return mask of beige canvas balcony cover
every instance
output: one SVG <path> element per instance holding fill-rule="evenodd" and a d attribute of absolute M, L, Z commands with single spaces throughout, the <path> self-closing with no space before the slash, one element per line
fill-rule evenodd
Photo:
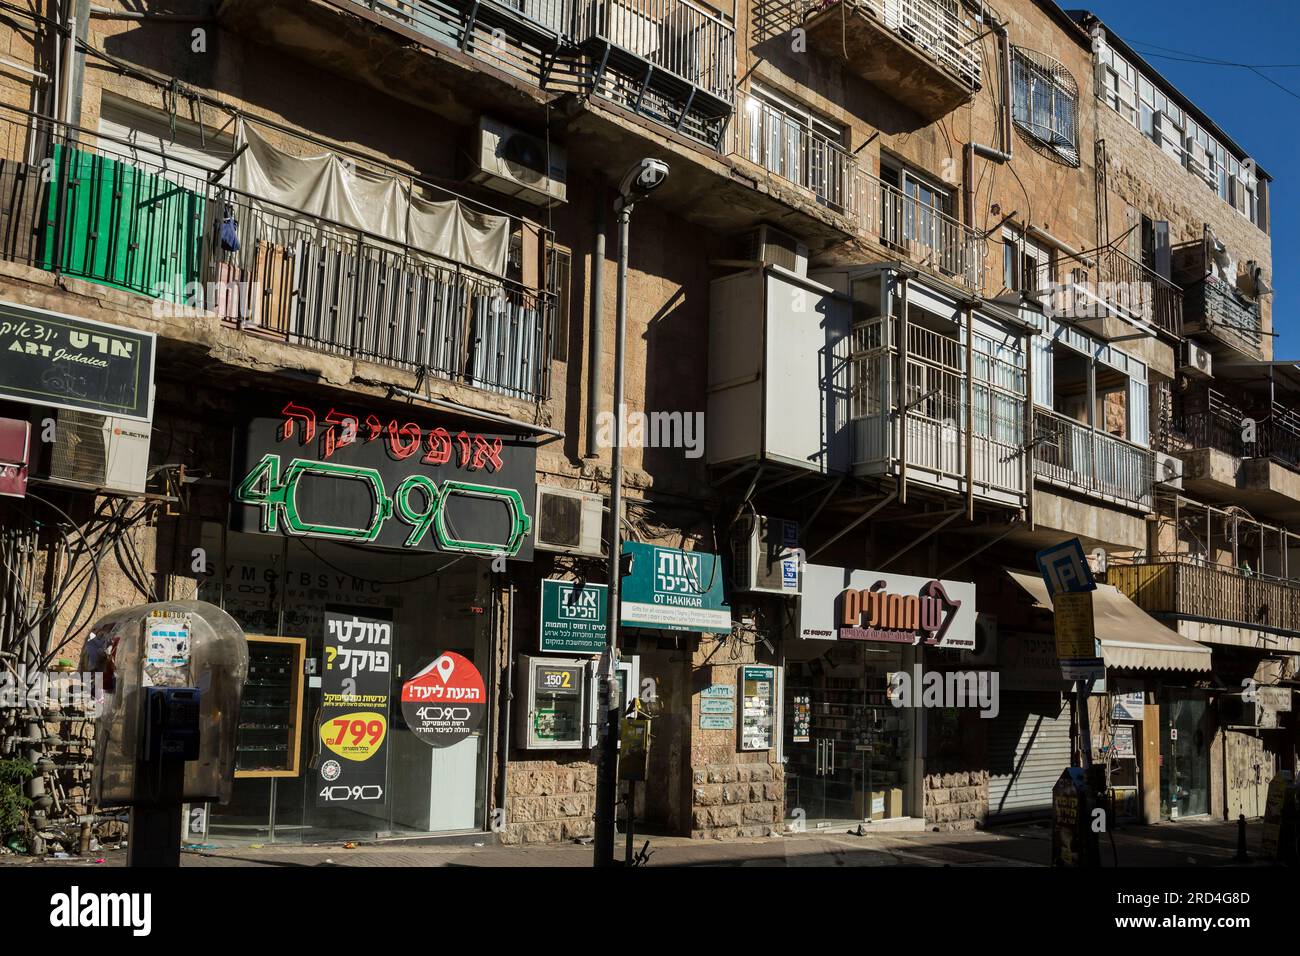
<path fill-rule="evenodd" d="M 349 164 L 331 151 L 303 157 L 290 155 L 269 143 L 246 123 L 241 124 L 240 139 L 250 147 L 235 164 L 232 185 L 238 190 L 310 216 L 321 217 L 450 259 L 498 277 L 505 272 L 511 232 L 510 217 L 490 215 L 471 210 L 455 198 L 437 203 L 413 194 L 408 182 Z M 266 215 L 288 217 L 286 210 L 266 207 Z"/>
<path fill-rule="evenodd" d="M 1211 667 L 1211 649 L 1195 641 L 1183 637 L 1152 618 L 1115 587 L 1099 583 L 1094 595 L 1094 623 L 1107 667 L 1138 669 L 1208 671 Z M 1045 582 L 1036 574 L 1008 571 L 1011 577 L 1045 609 L 1052 610 L 1052 605 Z"/>

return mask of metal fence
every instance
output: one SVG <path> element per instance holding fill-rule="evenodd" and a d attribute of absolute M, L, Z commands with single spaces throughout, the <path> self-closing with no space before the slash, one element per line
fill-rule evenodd
<path fill-rule="evenodd" d="M 858 201 L 861 207 L 860 229 L 913 262 L 930 268 L 979 293 L 983 289 L 986 246 L 983 237 L 946 212 L 864 171 L 859 169 Z"/>
<path fill-rule="evenodd" d="M 1152 451 L 1059 414 L 1041 409 L 1034 409 L 1035 433 L 1033 440 L 1035 475 L 1052 483 L 1091 495 L 1102 495 L 1114 500 L 1150 509 L 1154 476 L 1154 455 Z"/>
<path fill-rule="evenodd" d="M 981 84 L 980 48 L 977 42 L 980 34 L 962 17 L 960 0 L 814 0 L 807 6 L 812 9 L 823 10 L 843 2 L 849 9 L 878 20 L 886 28 L 939 62 L 973 89 L 978 90 Z"/>
<path fill-rule="evenodd" d="M 740 156 L 797 185 L 812 191 L 821 203 L 839 213 L 853 216 L 858 212 L 857 187 L 860 182 L 856 160 L 843 146 L 809 128 L 797 119 L 754 97 L 749 97 L 736 122 L 737 141 L 736 151 Z"/>
<path fill-rule="evenodd" d="M 1077 259 L 1044 263 L 1034 277 L 1036 290 L 1053 292 L 1052 308 L 1060 314 L 1080 318 L 1099 318 L 1109 313 L 1138 320 L 1180 338 L 1183 333 L 1183 293 L 1179 287 L 1116 248 L 1107 247 L 1082 254 L 1082 258 L 1090 260 L 1090 264 Z"/>
<path fill-rule="evenodd" d="M 156 312 L 201 317 L 210 314 L 245 331 L 328 352 L 431 373 L 436 377 L 530 400 L 547 397 L 553 293 L 479 271 L 420 249 L 215 184 L 200 176 L 162 167 L 161 159 L 138 147 L 118 143 L 105 150 L 56 130 L 45 134 L 36 166 L 10 159 L 0 164 L 0 256 L 60 274 L 79 277 L 154 298 Z"/>

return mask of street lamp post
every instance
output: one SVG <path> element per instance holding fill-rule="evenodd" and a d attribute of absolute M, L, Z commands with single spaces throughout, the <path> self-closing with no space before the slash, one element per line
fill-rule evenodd
<path fill-rule="evenodd" d="M 618 225 L 618 263 L 616 297 L 615 362 L 613 381 L 613 408 L 614 432 L 611 453 L 611 491 L 608 534 L 607 645 L 601 660 L 601 672 L 606 704 L 602 722 L 597 782 L 593 865 L 598 867 L 614 866 L 615 823 L 617 790 L 616 768 L 618 753 L 619 704 L 617 689 L 618 631 L 621 602 L 621 542 L 623 414 L 628 252 L 631 213 L 636 202 L 661 185 L 668 177 L 668 166 L 658 159 L 646 158 L 634 165 L 623 177 L 615 203 Z"/>

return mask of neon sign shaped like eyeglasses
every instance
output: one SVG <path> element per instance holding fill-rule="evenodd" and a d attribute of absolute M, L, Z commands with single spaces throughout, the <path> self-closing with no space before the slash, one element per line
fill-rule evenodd
<path fill-rule="evenodd" d="M 267 453 L 237 487 L 234 497 L 241 503 L 259 508 L 261 530 L 266 533 L 282 532 L 294 536 L 346 539 L 361 543 L 375 542 L 388 519 L 394 516 L 412 528 L 403 545 L 415 549 L 430 531 L 439 550 L 460 553 L 516 556 L 532 524 L 518 490 L 451 480 L 439 484 L 426 475 L 416 474 L 404 478 L 389 498 L 381 474 L 372 468 L 293 458 L 281 477 L 280 456 Z M 305 521 L 298 508 L 297 495 L 299 480 L 305 476 L 360 482 L 369 491 L 371 502 L 369 523 L 363 527 L 350 527 Z M 455 537 L 446 526 L 446 507 L 454 496 L 500 501 L 510 513 L 510 531 L 505 542 L 485 542 Z"/>

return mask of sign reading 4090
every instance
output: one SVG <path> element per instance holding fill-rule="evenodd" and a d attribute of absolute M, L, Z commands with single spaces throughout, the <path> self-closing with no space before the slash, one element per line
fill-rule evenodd
<path fill-rule="evenodd" d="M 409 527 L 402 546 L 409 548 L 432 547 L 445 552 L 516 555 L 532 524 L 518 490 L 456 480 L 437 482 L 427 474 L 411 474 L 402 479 L 389 497 L 382 474 L 376 468 L 296 458 L 282 471 L 280 455 L 265 454 L 238 486 L 234 496 L 239 502 L 260 508 L 262 532 L 347 540 L 360 543 L 374 543 L 392 518 Z M 503 541 L 487 541 L 458 536 L 449 528 L 448 513 L 457 499 L 507 510 L 508 530 Z M 369 501 L 365 520 L 347 524 L 319 520 L 310 514 L 358 514 L 357 500 Z M 315 507 L 305 508 L 300 504 L 300 492 L 308 485 L 315 486 Z M 343 487 L 321 492 L 320 482 L 333 482 Z M 343 507 L 330 507 L 331 501 Z"/>

